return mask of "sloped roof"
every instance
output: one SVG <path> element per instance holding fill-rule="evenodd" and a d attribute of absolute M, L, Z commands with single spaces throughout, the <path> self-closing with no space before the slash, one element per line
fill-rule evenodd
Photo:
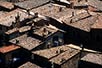
<path fill-rule="evenodd" d="M 80 52 L 80 51 L 72 48 L 67 45 L 62 45 L 64 46 L 53 47 L 55 48 L 46 49 L 32 52 L 34 51 L 31 52 L 34 54 L 36 54 L 43 57 L 47 58 L 48 60 L 57 64 L 61 64 L 64 63 L 60 61 L 63 59 L 65 59 L 65 61 L 66 61 L 72 57 Z M 70 44 L 69 43 L 69 45 L 70 45 Z"/>
<path fill-rule="evenodd" d="M 0 1 L 0 6 L 1 6 L 8 9 L 13 9 L 14 7 L 13 3 L 8 2 L 4 1 Z"/>
<path fill-rule="evenodd" d="M 89 5 L 97 9 L 97 10 L 101 10 L 102 12 L 102 1 L 98 0 L 88 0 L 88 5 Z"/>
<path fill-rule="evenodd" d="M 8 13 L 3 14 L 0 18 L 0 25 L 8 26 L 8 27 L 12 25 L 13 24 L 11 23 L 16 21 L 15 17 L 17 17 L 18 13 L 20 17 L 20 21 L 22 21 L 26 18 L 28 18 L 28 17 L 27 13 L 23 12 L 23 10 L 21 9 L 16 9 Z"/>
<path fill-rule="evenodd" d="M 97 17 L 96 15 L 91 16 L 86 12 L 82 13 L 81 13 L 72 17 L 68 18 L 67 17 L 64 21 L 63 19 L 63 22 L 68 25 L 76 28 L 84 31 L 89 32 L 91 30 L 91 26 L 95 23 L 96 23 Z"/>
<path fill-rule="evenodd" d="M 26 9 L 26 10 L 38 7 L 49 2 L 51 0 L 28 0 L 26 1 L 15 3 L 15 5 L 20 7 Z"/>
<path fill-rule="evenodd" d="M 81 60 L 85 61 L 96 64 L 102 65 L 102 59 L 101 61 L 102 57 L 102 54 L 90 53 L 89 53 L 85 56 L 81 59 Z"/>
<path fill-rule="evenodd" d="M 28 36 L 26 35 L 28 34 L 23 34 L 25 35 L 22 35 L 13 39 L 10 40 L 10 42 L 16 44 L 16 41 L 17 40 L 20 42 L 18 43 L 17 44 L 18 45 L 26 49 L 31 50 L 36 47 L 40 45 L 41 41 L 41 40 Z"/>
<path fill-rule="evenodd" d="M 73 9 L 69 9 L 65 7 L 61 7 L 61 6 L 55 6 L 54 4 L 50 3 L 37 8 L 33 9 L 30 12 L 37 13 L 41 15 L 50 17 L 55 19 L 58 19 L 62 17 L 68 16 L 68 15 L 71 16 L 72 15 L 71 13 L 72 13 Z M 60 9 L 62 10 L 60 11 Z M 61 8 L 62 8 L 62 9 Z"/>
<path fill-rule="evenodd" d="M 74 2 L 74 6 L 88 6 L 88 2 L 84 1 L 86 0 L 81 0 L 79 3 L 78 0 L 77 0 L 75 1 Z"/>
<path fill-rule="evenodd" d="M 1 53 L 5 53 L 13 51 L 19 49 L 20 47 L 16 45 L 8 45 L 6 46 L 0 47 L 0 51 Z"/>
<path fill-rule="evenodd" d="M 17 68 L 41 68 L 41 67 L 35 64 L 30 62 L 27 62 L 22 65 Z"/>
<path fill-rule="evenodd" d="M 96 23 L 94 23 L 91 27 L 91 28 L 96 29 L 102 29 L 102 15 L 99 15 L 97 18 Z"/>

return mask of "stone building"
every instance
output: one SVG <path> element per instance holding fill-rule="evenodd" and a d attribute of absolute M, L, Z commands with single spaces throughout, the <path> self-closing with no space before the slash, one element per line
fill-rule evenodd
<path fill-rule="evenodd" d="M 0 18 L 0 25 L 1 27 L 0 28 L 5 32 L 8 30 L 12 29 L 16 27 L 21 26 L 22 23 L 19 23 L 24 20 L 26 19 L 24 18 L 28 18 L 28 17 L 27 13 L 23 12 L 23 10 L 21 9 L 16 9 L 8 13 L 3 14 Z"/>
<path fill-rule="evenodd" d="M 10 12 L 3 13 L 1 17 L 0 18 L 0 33 L 1 41 L 2 43 L 0 44 L 4 43 L 2 42 L 4 38 L 4 41 L 7 41 L 15 36 L 19 35 L 19 32 L 18 34 L 19 31 L 18 30 L 20 26 L 21 28 L 22 24 L 24 24 L 24 22 L 22 23 L 20 23 L 26 19 L 24 18 L 28 18 L 28 15 L 27 14 L 22 11 L 24 10 L 19 9 L 15 9 L 17 10 L 14 10 Z M 2 40 L 2 38 L 3 38 L 3 39 Z"/>
<path fill-rule="evenodd" d="M 8 45 L 0 47 L 0 68 L 7 68 L 16 67 L 24 63 L 28 60 L 29 60 L 30 54 L 30 52 L 23 48 L 22 48 L 19 46 L 12 44 L 8 44 Z"/>
<path fill-rule="evenodd" d="M 82 58 L 81 57 L 81 61 L 80 68 L 82 67 L 83 68 L 87 67 L 90 68 L 97 68 L 95 67 L 100 68 L 102 67 L 102 59 L 101 61 L 102 57 L 102 54 L 96 53 L 87 53 L 87 55 Z M 93 58 L 94 58 L 94 59 L 93 60 Z"/>
<path fill-rule="evenodd" d="M 18 45 L 29 50 L 36 49 L 34 50 L 48 48 L 58 46 L 64 44 L 63 37 L 64 39 L 63 33 L 65 32 L 61 31 L 53 26 L 49 25 L 50 26 L 44 26 L 39 28 L 38 25 L 36 29 L 34 25 L 34 27 L 30 27 L 32 28 L 26 32 L 26 33 L 14 38 L 10 40 L 10 42 Z M 18 44 L 17 42 L 18 40 Z"/>
<path fill-rule="evenodd" d="M 68 45 L 65 45 L 56 47 L 48 49 L 47 49 L 36 51 L 32 51 L 33 55 L 32 53 L 32 59 L 33 57 L 32 62 L 36 63 L 41 66 L 47 68 L 45 67 L 50 68 L 78 68 L 79 54 L 80 51 L 69 47 Z"/>
<path fill-rule="evenodd" d="M 96 47 L 93 48 L 95 49 L 94 50 L 102 51 L 101 44 L 102 46 L 102 40 L 101 42 L 102 36 L 102 23 L 101 25 L 102 21 L 102 18 L 101 20 L 102 16 L 101 14 L 97 16 L 97 18 L 96 23 L 91 26 L 91 32 L 90 30 L 91 40 L 91 45 Z"/>
<path fill-rule="evenodd" d="M 63 25 L 67 27 L 67 31 L 66 29 L 67 33 L 65 36 L 68 38 L 70 38 L 68 39 L 70 40 L 66 39 L 67 43 L 69 40 L 71 44 L 72 43 L 75 43 L 81 45 L 79 44 L 84 44 L 86 48 L 87 47 L 92 47 L 90 44 L 92 40 L 93 40 L 91 36 L 92 36 L 91 32 L 92 32 L 91 28 L 92 29 L 91 27 L 95 24 L 96 24 L 96 23 L 98 19 L 97 20 L 98 15 L 97 14 L 93 14 L 93 15 L 89 13 L 87 11 L 82 13 L 72 16 L 74 17 L 70 17 L 63 19 L 63 23 L 64 21 Z M 93 32 L 93 36 L 95 33 L 96 32 Z M 71 39 L 73 41 L 70 41 Z"/>

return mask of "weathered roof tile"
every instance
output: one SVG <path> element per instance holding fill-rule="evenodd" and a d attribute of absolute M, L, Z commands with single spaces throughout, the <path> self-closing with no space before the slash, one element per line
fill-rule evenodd
<path fill-rule="evenodd" d="M 0 1 L 0 6 L 11 10 L 11 9 L 15 8 L 14 7 L 13 3 L 8 2 L 4 1 Z"/>
<path fill-rule="evenodd" d="M 5 53 L 13 51 L 20 48 L 19 46 L 15 45 L 8 45 L 6 46 L 0 47 L 0 51 L 1 53 Z"/>
<path fill-rule="evenodd" d="M 26 1 L 15 3 L 15 5 L 27 10 L 38 7 L 49 2 L 49 0 L 28 0 Z"/>

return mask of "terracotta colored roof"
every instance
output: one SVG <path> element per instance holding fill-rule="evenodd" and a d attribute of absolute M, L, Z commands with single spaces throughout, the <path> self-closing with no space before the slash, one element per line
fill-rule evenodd
<path fill-rule="evenodd" d="M 64 52 L 71 49 L 67 46 L 69 45 L 64 45 L 62 46 L 55 47 L 53 48 L 47 49 L 36 51 L 33 52 L 32 50 L 32 54 L 33 53 L 44 57 L 48 59 L 52 58 L 52 57 L 57 55 L 60 54 L 60 50 L 64 50 L 62 51 Z M 58 51 L 59 51 L 59 53 L 55 53 Z"/>
<path fill-rule="evenodd" d="M 32 52 L 34 54 L 36 54 L 43 57 L 47 58 L 48 60 L 57 64 L 61 64 L 64 63 L 60 61 L 63 59 L 65 59 L 65 61 L 66 61 L 72 57 L 80 52 L 80 51 L 70 47 L 67 45 L 62 45 L 64 46 L 53 47 L 53 48 L 41 50 Z M 69 45 L 70 45 L 70 44 L 69 43 Z"/>
<path fill-rule="evenodd" d="M 0 6 L 4 7 L 8 9 L 13 9 L 14 7 L 14 5 L 12 3 L 4 1 L 0 1 Z"/>
<path fill-rule="evenodd" d="M 28 15 L 24 12 L 22 11 L 24 10 L 19 9 L 15 9 L 17 10 L 14 10 L 8 13 L 2 14 L 4 15 L 0 17 L 0 24 L 6 26 L 11 26 L 13 21 L 14 23 L 15 21 L 15 16 L 16 18 L 18 13 L 20 17 L 20 21 L 22 21 L 26 18 L 28 18 Z"/>
<path fill-rule="evenodd" d="M 79 3 L 78 0 L 77 0 L 75 1 L 74 2 L 74 6 L 87 6 L 88 4 L 89 3 L 84 0 L 81 0 Z"/>
<path fill-rule="evenodd" d="M 0 16 L 2 16 L 6 13 L 7 13 L 9 12 L 0 11 Z"/>
<path fill-rule="evenodd" d="M 71 14 L 73 10 L 74 9 L 67 9 L 69 8 L 59 6 L 55 6 L 54 4 L 50 3 L 48 4 L 47 4 L 37 8 L 31 10 L 31 12 L 41 14 L 39 15 L 47 16 L 51 17 L 55 19 L 58 19 L 62 17 L 66 16 L 70 15 L 69 16 L 73 15 Z M 60 7 L 63 9 L 60 11 Z M 42 12 L 41 13 L 41 11 L 42 11 Z"/>
<path fill-rule="evenodd" d="M 40 45 L 41 44 L 41 40 L 38 39 L 33 37 L 27 36 L 27 34 L 23 34 L 25 35 L 22 35 L 13 39 L 10 40 L 10 42 L 16 44 L 16 41 L 17 40 L 20 42 L 18 43 L 17 44 L 18 45 L 26 49 L 31 50 L 36 47 Z"/>
<path fill-rule="evenodd" d="M 85 61 L 96 64 L 102 65 L 102 59 L 101 61 L 102 57 L 102 54 L 90 53 L 89 53 L 85 56 L 81 59 L 81 60 Z"/>
<path fill-rule="evenodd" d="M 10 46 L 6 46 L 0 47 L 0 51 L 1 53 L 5 53 L 13 51 L 20 48 L 19 46 L 13 45 L 8 45 Z"/>
<path fill-rule="evenodd" d="M 19 68 L 41 68 L 41 67 L 37 65 L 30 62 L 26 62 L 26 63 L 18 67 Z"/>
<path fill-rule="evenodd" d="M 102 15 L 101 15 L 99 16 L 98 17 L 98 18 L 95 24 L 92 25 L 91 28 L 98 29 L 102 29 Z"/>
<path fill-rule="evenodd" d="M 55 26 L 47 26 L 43 27 L 35 31 L 34 30 L 34 34 L 36 34 L 42 37 L 43 37 L 44 34 L 46 39 L 49 35 L 50 35 L 58 31 L 58 29 L 56 28 L 52 28 Z M 45 28 L 45 32 L 44 30 Z"/>
<path fill-rule="evenodd" d="M 102 2 L 99 0 L 88 0 L 88 5 L 92 6 L 98 10 L 101 10 L 102 12 Z"/>
<path fill-rule="evenodd" d="M 67 52 L 62 53 L 59 55 L 51 59 L 50 61 L 60 65 L 61 64 L 62 64 L 67 61 L 72 57 L 79 53 L 81 51 L 73 49 L 72 49 L 70 50 L 65 51 Z M 64 59 L 63 63 L 62 60 L 62 59 Z M 78 58 L 77 57 L 77 59 L 78 59 Z"/>
<path fill-rule="evenodd" d="M 26 1 L 15 3 L 15 5 L 28 10 L 29 9 L 35 8 L 40 6 L 49 2 L 49 0 L 30 0 Z"/>
<path fill-rule="evenodd" d="M 85 13 L 81 13 L 69 18 L 69 17 L 62 21 L 68 25 L 79 29 L 82 30 L 89 32 L 91 28 L 91 27 L 95 22 L 96 24 L 97 16 L 97 15 L 90 16 L 87 12 L 83 12 Z M 71 22 L 71 20 L 72 20 L 72 21 Z"/>

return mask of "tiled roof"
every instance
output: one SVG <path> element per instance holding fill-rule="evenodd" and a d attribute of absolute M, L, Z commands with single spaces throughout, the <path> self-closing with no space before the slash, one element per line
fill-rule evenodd
<path fill-rule="evenodd" d="M 91 28 L 91 27 L 95 22 L 96 24 L 97 16 L 97 15 L 90 16 L 87 12 L 83 12 L 85 13 L 81 13 L 70 18 L 66 18 L 63 22 L 70 26 L 77 28 L 81 30 L 83 30 L 89 32 Z"/>
<path fill-rule="evenodd" d="M 81 60 L 89 62 L 96 64 L 102 65 L 102 59 L 101 61 L 102 57 L 102 54 L 90 53 L 88 53 L 88 54 L 81 59 Z"/>
<path fill-rule="evenodd" d="M 94 23 L 91 27 L 91 28 L 96 29 L 102 29 L 102 15 L 99 15 L 97 21 L 96 19 L 96 23 Z"/>
<path fill-rule="evenodd" d="M 1 6 L 8 9 L 13 9 L 14 7 L 14 5 L 12 3 L 4 1 L 0 1 L 0 6 Z"/>
<path fill-rule="evenodd" d="M 88 6 L 88 2 L 84 1 L 86 0 L 81 0 L 79 3 L 78 0 L 77 0 L 75 1 L 74 2 L 74 6 Z"/>
<path fill-rule="evenodd" d="M 60 8 L 60 6 L 55 6 L 54 4 L 50 3 L 43 6 L 31 10 L 30 12 L 37 13 L 44 16 L 48 16 L 54 18 L 54 19 L 58 19 L 65 16 L 68 16 L 68 15 L 70 16 L 73 15 L 71 14 L 72 13 L 73 9 L 69 9 L 65 7 L 62 7 Z M 60 11 L 60 10 L 62 10 Z M 62 8 L 62 9 L 61 8 Z M 41 12 L 42 11 L 42 12 Z"/>
<path fill-rule="evenodd" d="M 49 2 L 49 0 L 28 0 L 26 1 L 15 3 L 15 5 L 28 10 L 29 9 L 35 8 L 40 6 Z"/>
<path fill-rule="evenodd" d="M 22 12 L 24 10 L 20 9 L 15 9 L 17 10 L 14 10 L 8 13 L 4 14 L 2 14 L 4 15 L 0 17 L 0 24 L 6 26 L 11 26 L 13 21 L 14 23 L 15 21 L 15 16 L 16 18 L 19 13 L 20 17 L 20 21 L 22 21 L 26 18 L 28 18 L 28 15 L 26 13 Z"/>
<path fill-rule="evenodd" d="M 42 37 L 43 37 L 44 34 L 45 36 L 44 35 L 45 38 L 54 33 L 58 31 L 58 29 L 56 28 L 51 28 L 55 26 L 45 26 L 41 28 L 33 32 L 33 33 L 38 35 Z"/>
<path fill-rule="evenodd" d="M 36 47 L 40 45 L 41 41 L 41 40 L 28 36 L 26 35 L 28 34 L 23 34 L 25 35 L 22 35 L 11 40 L 9 41 L 12 43 L 16 44 L 16 41 L 17 40 L 20 42 L 18 43 L 17 44 L 18 45 L 26 49 L 31 50 Z"/>
<path fill-rule="evenodd" d="M 21 47 L 14 45 L 8 45 L 6 46 L 0 47 L 0 51 L 1 53 L 5 53 L 13 51 L 19 49 Z"/>
<path fill-rule="evenodd" d="M 18 67 L 19 68 L 41 68 L 41 67 L 35 64 L 30 62 L 26 62 L 26 63 Z"/>
<path fill-rule="evenodd" d="M 60 65 L 61 64 L 62 64 L 67 61 L 72 57 L 79 53 L 80 51 L 79 50 L 71 49 L 69 50 L 68 50 L 63 53 L 62 53 L 59 55 L 51 59 L 50 60 L 50 61 Z M 62 62 L 62 60 L 63 60 L 63 61 Z"/>
<path fill-rule="evenodd" d="M 97 9 L 97 10 L 101 10 L 102 12 L 102 2 L 99 0 L 88 0 L 88 5 L 89 5 Z"/>
<path fill-rule="evenodd" d="M 79 53 L 79 50 L 74 49 L 70 47 L 67 45 L 62 45 L 64 46 L 60 46 L 48 49 L 36 51 L 32 52 L 34 51 L 31 52 L 34 54 L 36 54 L 43 57 L 47 58 L 48 60 L 57 64 L 62 64 L 60 61 L 63 59 L 67 60 L 71 58 L 73 56 Z M 70 44 L 69 43 L 69 45 L 70 45 Z"/>

